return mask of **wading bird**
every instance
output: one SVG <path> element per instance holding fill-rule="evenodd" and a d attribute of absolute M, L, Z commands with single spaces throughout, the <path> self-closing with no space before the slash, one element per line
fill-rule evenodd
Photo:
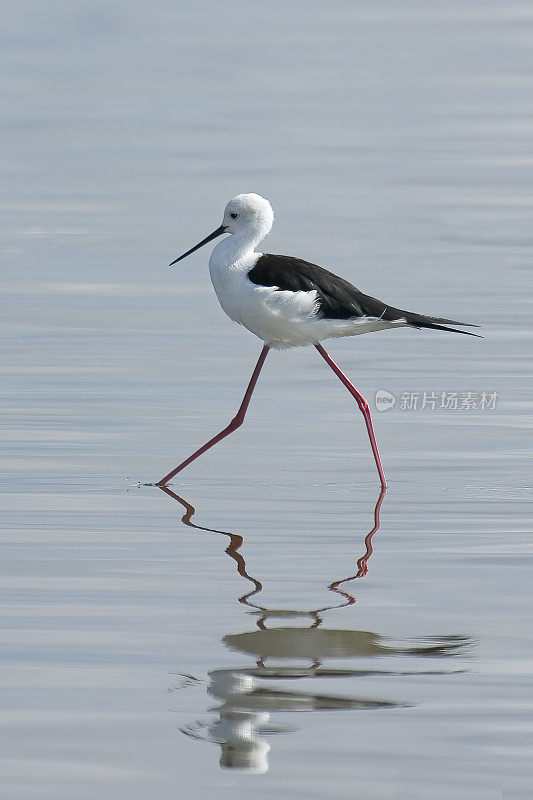
<path fill-rule="evenodd" d="M 226 206 L 222 224 L 214 232 L 171 263 L 175 264 L 221 235 L 231 234 L 214 247 L 209 263 L 211 279 L 222 309 L 234 321 L 244 326 L 262 340 L 264 344 L 238 412 L 229 425 L 159 481 L 157 486 L 163 486 L 194 460 L 242 425 L 255 386 L 269 350 L 313 345 L 355 399 L 363 415 L 382 487 L 387 487 L 375 437 L 368 404 L 320 344 L 324 339 L 361 334 L 380 330 L 407 326 L 475 335 L 449 326 L 453 325 L 476 327 L 449 319 L 427 316 L 398 309 L 363 293 L 344 279 L 319 266 L 291 256 L 257 253 L 255 248 L 271 230 L 274 220 L 273 208 L 266 199 L 254 193 L 238 194 Z"/>

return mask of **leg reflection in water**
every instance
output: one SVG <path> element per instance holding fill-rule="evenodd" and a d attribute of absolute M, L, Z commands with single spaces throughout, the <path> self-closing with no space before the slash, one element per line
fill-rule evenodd
<path fill-rule="evenodd" d="M 268 608 L 259 604 L 258 597 L 263 588 L 262 583 L 249 573 L 242 553 L 243 537 L 235 533 L 214 529 L 193 523 L 195 508 L 165 485 L 160 489 L 186 509 L 181 521 L 189 527 L 226 536 L 230 541 L 225 551 L 235 563 L 239 575 L 251 583 L 252 590 L 239 597 L 239 602 L 254 610 L 257 616 L 255 630 L 224 636 L 222 641 L 226 648 L 252 660 L 248 665 L 233 669 L 215 669 L 210 672 L 207 693 L 220 704 L 211 710 L 214 715 L 209 722 L 198 721 L 183 728 L 182 732 L 193 738 L 219 743 L 221 750 L 220 763 L 223 767 L 258 773 L 267 772 L 269 747 L 265 737 L 289 729 L 272 724 L 271 715 L 276 713 L 344 709 L 383 709 L 405 706 L 405 702 L 388 699 L 349 696 L 275 688 L 271 681 L 300 678 L 327 679 L 384 675 L 445 674 L 463 670 L 431 669 L 424 663 L 421 670 L 413 659 L 443 658 L 463 654 L 470 641 L 464 636 L 431 637 L 424 640 L 398 642 L 368 631 L 323 627 L 323 614 L 354 604 L 357 598 L 346 589 L 346 583 L 365 577 L 373 550 L 372 541 L 380 526 L 380 514 L 385 495 L 382 489 L 373 510 L 373 525 L 364 538 L 365 552 L 358 560 L 355 575 L 328 583 L 328 589 L 339 597 L 340 602 L 312 610 L 287 610 Z M 367 659 L 384 656 L 404 657 L 409 661 L 407 670 L 369 668 Z M 364 664 L 345 668 L 327 662 L 364 659 Z"/>

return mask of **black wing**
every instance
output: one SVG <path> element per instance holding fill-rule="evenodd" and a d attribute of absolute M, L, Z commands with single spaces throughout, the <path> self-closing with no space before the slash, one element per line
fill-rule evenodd
<path fill-rule="evenodd" d="M 446 324 L 469 325 L 449 319 L 430 317 L 398 309 L 363 293 L 346 280 L 317 265 L 294 257 L 270 254 L 263 254 L 248 273 L 249 280 L 258 285 L 274 287 L 279 290 L 298 291 L 316 291 L 320 317 L 331 319 L 347 319 L 361 317 L 371 317 L 391 321 L 405 319 L 410 326 L 447 330 L 475 335 L 465 331 L 458 331 L 443 326 Z"/>
<path fill-rule="evenodd" d="M 352 284 L 321 267 L 301 259 L 281 255 L 263 254 L 248 274 L 250 281 L 259 285 L 276 287 L 280 290 L 297 291 L 317 291 L 320 317 L 345 319 L 366 315 L 357 298 L 364 296 Z"/>

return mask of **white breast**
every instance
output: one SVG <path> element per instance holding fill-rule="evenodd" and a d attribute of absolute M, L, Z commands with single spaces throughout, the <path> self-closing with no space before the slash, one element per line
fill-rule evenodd
<path fill-rule="evenodd" d="M 252 283 L 248 277 L 249 270 L 253 268 L 261 254 L 253 253 L 228 266 L 216 258 L 216 248 L 210 261 L 210 275 L 217 296 L 222 308 L 229 317 L 246 328 L 273 347 L 291 347 L 317 341 L 316 334 L 309 327 L 309 323 L 316 322 L 317 306 L 317 295 L 316 291 L 304 292 L 280 291 L 272 287 L 265 287 Z"/>

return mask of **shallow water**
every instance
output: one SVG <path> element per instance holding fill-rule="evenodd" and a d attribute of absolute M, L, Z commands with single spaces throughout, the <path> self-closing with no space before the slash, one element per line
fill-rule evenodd
<path fill-rule="evenodd" d="M 1 401 L 5 445 L 1 566 L 4 594 L 1 773 L 8 798 L 177 797 L 364 797 L 370 800 L 530 798 L 533 735 L 531 598 L 531 216 L 533 12 L 527 5 L 472 2 L 430 7 L 425 3 L 271 3 L 268 7 L 124 3 L 20 3 L 5 12 L 0 85 L 10 104 L 2 132 L 6 195 L 2 206 L 4 385 Z M 396 405 L 373 415 L 390 488 L 382 498 L 361 418 L 350 398 L 312 349 L 270 354 L 244 428 L 177 477 L 167 493 L 144 484 L 159 478 L 227 422 L 237 405 L 261 345 L 220 312 L 208 281 L 205 250 L 170 271 L 164 265 L 219 225 L 223 205 L 235 192 L 251 190 L 269 196 L 279 217 L 266 249 L 297 254 L 338 271 L 363 289 L 402 307 L 481 323 L 485 339 L 398 330 L 332 343 L 328 348 L 372 403 L 378 388 L 394 394 Z"/>

